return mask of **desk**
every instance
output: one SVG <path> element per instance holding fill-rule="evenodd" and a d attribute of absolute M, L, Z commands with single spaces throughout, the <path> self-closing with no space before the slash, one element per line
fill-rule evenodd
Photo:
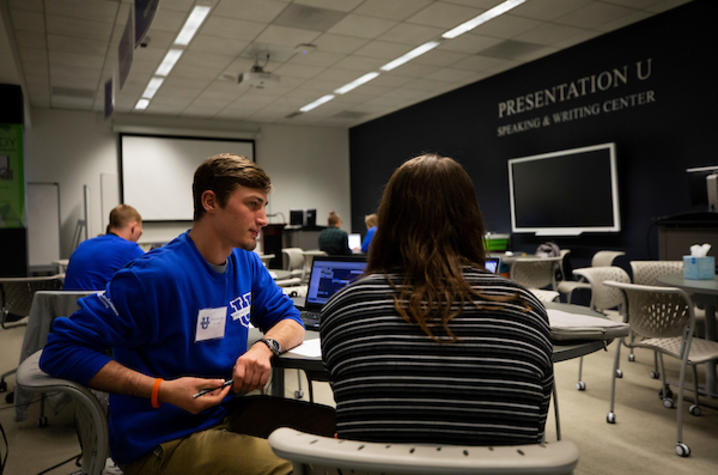
<path fill-rule="evenodd" d="M 718 279 L 706 280 L 697 280 L 685 279 L 680 276 L 667 276 L 658 278 L 659 283 L 669 286 L 681 288 L 690 294 L 694 302 L 705 306 L 705 327 L 706 339 L 714 341 L 718 340 L 718 336 L 716 332 L 716 325 L 715 310 L 718 303 Z M 716 397 L 717 393 L 716 388 L 716 362 L 708 362 L 706 365 L 706 391 L 711 397 Z"/>

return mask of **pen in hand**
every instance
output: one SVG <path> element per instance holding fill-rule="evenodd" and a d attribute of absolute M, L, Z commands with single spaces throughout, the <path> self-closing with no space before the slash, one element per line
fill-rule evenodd
<path fill-rule="evenodd" d="M 193 398 L 197 398 L 205 394 L 209 393 L 218 389 L 221 389 L 232 384 L 233 384 L 233 379 L 228 379 L 230 380 L 227 380 L 220 386 L 212 388 L 208 388 L 204 389 L 193 395 Z"/>

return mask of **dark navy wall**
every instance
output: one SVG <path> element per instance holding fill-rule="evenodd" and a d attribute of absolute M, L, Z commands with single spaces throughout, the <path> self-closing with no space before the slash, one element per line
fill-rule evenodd
<path fill-rule="evenodd" d="M 574 264 L 585 265 L 594 251 L 602 248 L 623 249 L 633 259 L 657 258 L 655 218 L 690 210 L 689 180 L 685 168 L 718 164 L 717 95 L 713 65 L 718 36 L 713 24 L 718 15 L 718 1 L 698 1 L 677 8 L 541 59 L 353 128 L 350 132 L 352 230 L 364 232 L 363 215 L 375 210 L 385 183 L 395 168 L 405 160 L 423 152 L 434 152 L 455 158 L 464 166 L 474 181 L 488 231 L 511 232 L 506 159 L 608 142 L 616 142 L 621 208 L 622 232 L 610 234 L 585 234 L 579 237 L 550 238 L 563 247 L 573 249 Z M 627 81 L 609 89 L 506 118 L 498 117 L 498 104 L 511 98 L 624 66 L 630 74 Z M 601 107 L 608 100 L 651 90 L 656 101 L 556 124 L 499 137 L 497 127 L 552 114 L 598 103 Z M 549 238 L 516 233 L 511 240 L 515 250 L 533 251 L 539 243 Z M 649 58 L 651 63 L 651 76 L 641 80 L 636 77 L 635 64 L 641 61 L 646 74 Z"/>

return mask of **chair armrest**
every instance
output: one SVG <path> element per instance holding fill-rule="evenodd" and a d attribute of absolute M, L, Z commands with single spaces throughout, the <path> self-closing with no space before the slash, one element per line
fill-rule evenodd
<path fill-rule="evenodd" d="M 426 474 L 431 473 L 454 474 L 474 474 L 491 473 L 496 474 L 521 473 L 570 474 L 578 461 L 578 449 L 573 442 L 566 440 L 542 444 L 511 446 L 467 446 L 364 442 L 329 438 L 304 433 L 288 428 L 278 428 L 269 437 L 269 443 L 278 456 L 295 462 L 370 471 L 374 470 L 389 473 L 403 473 Z"/>

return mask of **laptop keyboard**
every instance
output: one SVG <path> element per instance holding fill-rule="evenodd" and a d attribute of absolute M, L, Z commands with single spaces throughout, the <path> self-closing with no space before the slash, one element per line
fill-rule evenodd
<path fill-rule="evenodd" d="M 307 330 L 319 331 L 320 314 L 314 312 L 308 311 L 300 311 L 300 317 L 304 323 Z"/>

